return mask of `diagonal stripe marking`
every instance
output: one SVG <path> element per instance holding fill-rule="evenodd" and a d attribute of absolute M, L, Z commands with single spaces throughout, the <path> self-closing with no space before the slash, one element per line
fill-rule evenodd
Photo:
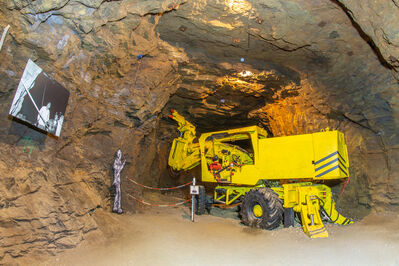
<path fill-rule="evenodd" d="M 320 171 L 319 170 L 324 168 L 327 167 L 327 166 L 332 164 L 338 161 L 338 158 L 337 158 L 333 160 L 315 169 L 316 171 Z"/>
<path fill-rule="evenodd" d="M 339 164 L 339 168 L 347 177 L 348 175 L 347 173 L 344 169 L 343 170 Z"/>
<path fill-rule="evenodd" d="M 327 230 L 326 229 L 324 226 L 320 231 L 318 229 L 317 231 L 319 232 L 313 232 L 315 231 L 309 232 L 309 236 L 312 236 L 323 233 Z"/>
<path fill-rule="evenodd" d="M 340 153 L 338 151 L 338 155 L 345 163 L 346 165 L 346 160 L 342 157 Z"/>
<path fill-rule="evenodd" d="M 333 167 L 328 170 L 325 171 L 316 176 L 316 177 L 320 177 L 338 168 L 340 166 L 337 165 Z"/>
<path fill-rule="evenodd" d="M 347 168 L 343 162 L 342 162 L 340 158 L 338 158 L 338 160 L 344 169 L 348 169 Z"/>
<path fill-rule="evenodd" d="M 329 158 L 330 158 L 335 155 L 339 153 L 337 151 L 319 160 L 314 163 L 315 165 L 320 163 L 328 159 Z"/>

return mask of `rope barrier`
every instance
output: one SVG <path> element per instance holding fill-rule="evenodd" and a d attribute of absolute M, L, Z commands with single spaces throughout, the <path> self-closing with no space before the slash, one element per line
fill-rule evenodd
<path fill-rule="evenodd" d="M 339 195 L 342 195 L 346 187 L 349 182 L 349 175 L 346 180 L 343 184 L 343 185 L 340 190 Z"/>
<path fill-rule="evenodd" d="M 128 193 L 127 194 L 128 196 L 134 199 L 142 204 L 150 206 L 161 207 L 172 207 L 182 205 L 192 200 L 190 199 L 177 203 L 173 204 L 155 204 L 149 203 L 132 195 Z M 152 190 L 163 191 L 168 190 L 172 190 L 182 188 L 189 185 L 193 183 L 192 181 L 189 182 L 175 187 L 161 188 L 157 188 L 148 186 L 141 184 L 134 180 L 128 177 L 127 178 L 128 180 L 133 183 L 141 187 L 146 188 Z"/>
<path fill-rule="evenodd" d="M 192 181 L 189 182 L 182 185 L 176 186 L 177 187 L 161 188 L 157 188 L 144 185 L 139 183 L 128 177 L 127 178 L 128 180 L 135 184 L 144 188 L 146 188 L 148 189 L 161 191 L 168 190 L 172 190 L 181 188 L 189 185 L 192 184 Z"/>
<path fill-rule="evenodd" d="M 154 204 L 146 202 L 143 200 L 139 199 L 128 193 L 127 194 L 127 195 L 139 202 L 145 205 L 159 207 L 172 207 L 181 205 L 186 203 L 192 200 L 190 199 L 177 203 L 173 204 L 166 204 L 162 205 L 158 204 Z"/>

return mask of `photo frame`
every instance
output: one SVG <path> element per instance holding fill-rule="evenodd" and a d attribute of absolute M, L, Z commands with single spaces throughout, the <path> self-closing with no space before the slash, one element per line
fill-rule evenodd
<path fill-rule="evenodd" d="M 9 112 L 9 115 L 23 121 L 40 130 L 45 131 L 58 137 L 60 136 L 61 131 L 63 124 L 70 92 L 49 76 L 37 65 L 33 61 L 29 59 L 27 63 L 16 92 Z"/>

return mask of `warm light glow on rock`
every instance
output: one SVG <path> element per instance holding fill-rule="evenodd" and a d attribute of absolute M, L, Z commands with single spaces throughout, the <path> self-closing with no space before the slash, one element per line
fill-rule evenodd
<path fill-rule="evenodd" d="M 250 73 L 254 76 L 254 80 L 248 81 L 250 80 L 244 80 L 234 76 L 226 76 L 217 80 L 220 87 L 228 87 L 232 89 L 234 91 L 240 91 L 248 95 L 252 95 L 256 97 L 261 97 L 265 92 L 265 86 L 256 82 L 257 76 L 253 75 L 252 71 Z M 242 72 L 238 74 L 238 76 L 243 77 L 251 76 L 249 74 L 246 76 L 241 75 Z"/>
<path fill-rule="evenodd" d="M 245 70 L 239 73 L 239 75 L 243 77 L 246 77 L 251 76 L 254 74 L 250 71 L 245 71 Z"/>
<path fill-rule="evenodd" d="M 250 3 L 248 1 L 244 0 L 226 0 L 226 4 L 229 8 L 231 12 L 232 13 L 237 14 L 241 13 L 240 14 L 248 12 L 251 8 L 252 7 Z"/>

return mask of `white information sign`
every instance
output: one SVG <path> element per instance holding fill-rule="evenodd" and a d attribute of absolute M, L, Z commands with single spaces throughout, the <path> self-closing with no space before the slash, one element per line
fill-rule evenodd
<path fill-rule="evenodd" d="M 199 193 L 199 186 L 195 186 L 191 185 L 190 188 L 190 194 L 193 195 L 198 195 Z"/>

